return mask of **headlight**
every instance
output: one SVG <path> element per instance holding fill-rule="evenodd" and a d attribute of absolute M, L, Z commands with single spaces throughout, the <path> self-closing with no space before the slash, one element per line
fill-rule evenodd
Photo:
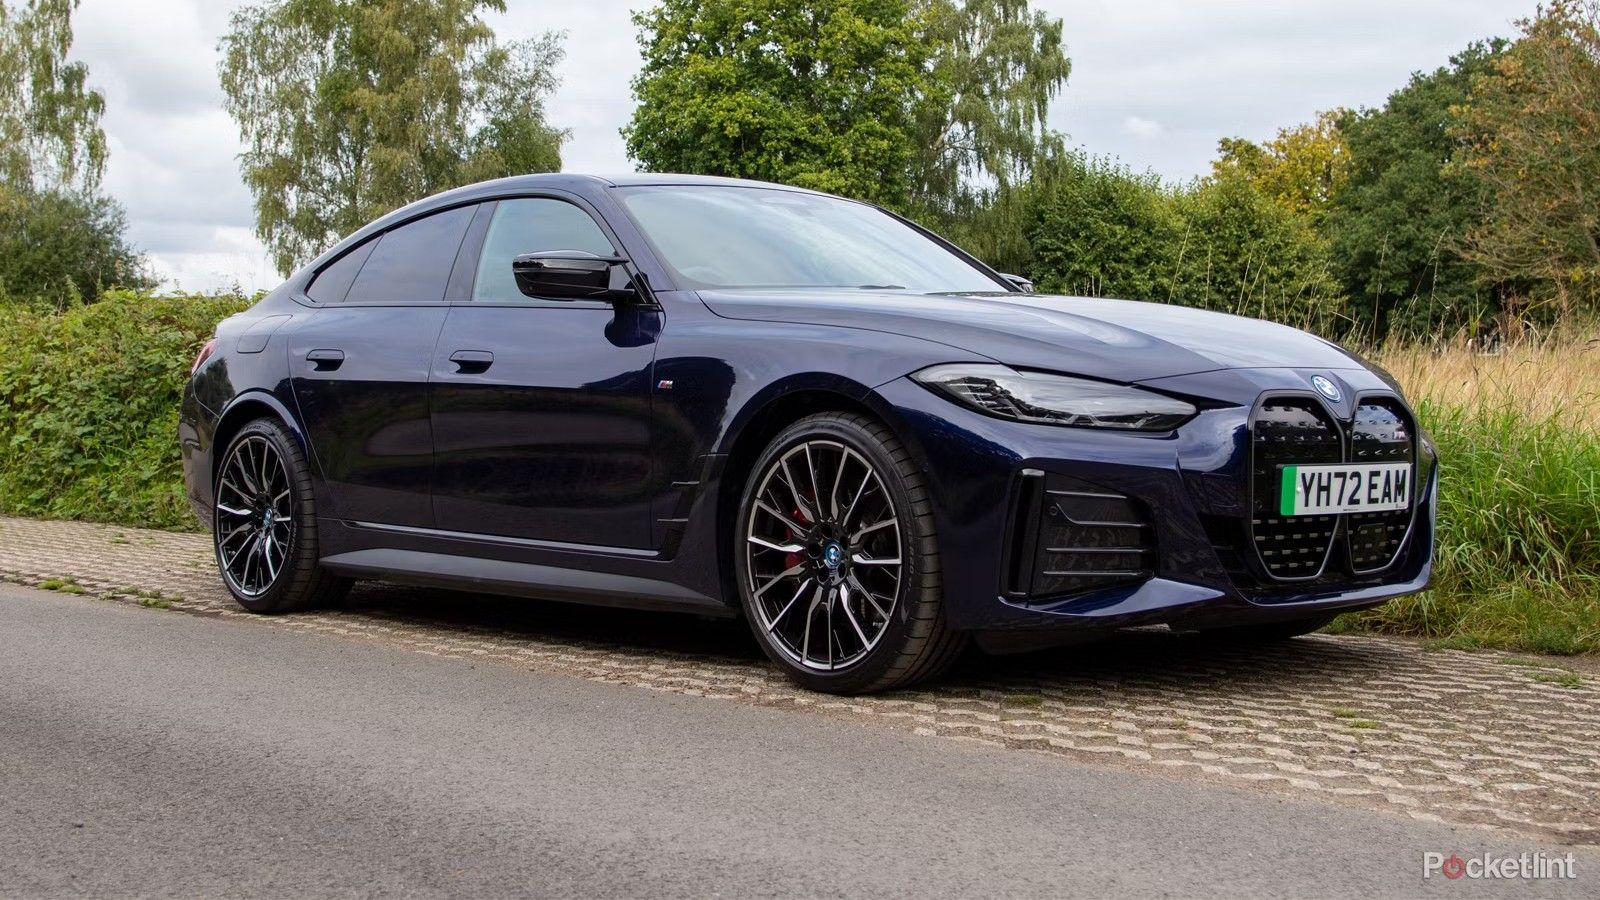
<path fill-rule="evenodd" d="M 913 380 L 976 410 L 997 417 L 1032 423 L 1148 431 L 1168 431 L 1196 415 L 1196 407 L 1186 402 L 1137 388 L 1066 376 L 1016 371 L 1002 365 L 974 364 L 941 364 L 911 374 Z"/>

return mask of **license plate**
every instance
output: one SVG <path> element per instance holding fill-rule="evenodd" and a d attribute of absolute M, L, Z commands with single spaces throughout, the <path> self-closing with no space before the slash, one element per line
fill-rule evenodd
<path fill-rule="evenodd" d="M 1369 464 L 1296 465 L 1282 466 L 1281 473 L 1280 515 L 1284 517 L 1402 510 L 1410 508 L 1412 469 L 1411 463 L 1374 463 Z"/>

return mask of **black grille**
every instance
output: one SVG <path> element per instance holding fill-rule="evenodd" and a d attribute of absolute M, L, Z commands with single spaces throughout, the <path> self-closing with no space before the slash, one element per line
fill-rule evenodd
<path fill-rule="evenodd" d="M 1311 397 L 1278 397 L 1264 403 L 1252 424 L 1251 513 L 1248 528 L 1231 527 L 1223 516 L 1206 523 L 1212 543 L 1229 574 L 1242 586 L 1269 588 L 1272 582 L 1342 583 L 1388 570 L 1400 557 L 1416 511 L 1415 426 L 1404 406 L 1395 398 L 1377 397 L 1360 401 L 1353 421 L 1337 422 L 1320 402 Z M 1281 465 L 1341 463 L 1413 462 L 1412 507 L 1406 510 L 1330 516 L 1281 517 L 1279 513 Z M 1244 530 L 1267 580 L 1243 571 L 1239 542 L 1232 536 Z"/>
<path fill-rule="evenodd" d="M 1358 463 L 1414 463 L 1414 444 L 1408 418 L 1403 409 L 1391 399 L 1372 399 L 1359 404 L 1351 430 L 1350 461 Z M 1354 514 L 1347 517 L 1347 546 L 1352 570 L 1358 573 L 1381 571 L 1391 566 L 1400 551 L 1414 514 L 1409 510 Z M 1412 484 L 1413 494 L 1418 487 Z"/>
<path fill-rule="evenodd" d="M 1153 526 L 1145 506 L 1136 500 L 1096 485 L 1064 476 L 1035 474 L 1024 475 L 1016 500 L 1007 591 L 1009 595 L 1034 598 L 1066 595 L 1142 581 L 1152 576 L 1155 557 Z"/>
<path fill-rule="evenodd" d="M 1268 400 L 1260 409 L 1253 424 L 1251 537 L 1266 572 L 1278 579 L 1311 579 L 1323 572 L 1338 532 L 1339 516 L 1278 517 L 1280 466 L 1294 464 L 1340 463 L 1344 461 L 1344 438 L 1339 428 L 1318 402 L 1310 398 L 1288 397 Z"/>

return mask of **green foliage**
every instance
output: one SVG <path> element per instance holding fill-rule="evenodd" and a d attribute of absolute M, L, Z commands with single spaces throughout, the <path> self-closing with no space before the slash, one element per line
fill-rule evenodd
<path fill-rule="evenodd" d="M 1164 300 L 1175 299 L 1180 246 L 1185 227 L 1177 201 L 1153 175 L 1139 175 L 1105 161 L 1069 157 L 1053 165 L 1052 171 L 1035 185 L 1035 194 L 1023 216 L 1023 228 L 1033 256 L 1024 269 L 1043 291 L 1098 296 Z"/>
<path fill-rule="evenodd" d="M 124 239 L 125 222 L 122 208 L 109 198 L 57 192 L 16 192 L 0 188 L 0 304 L 21 304 L 58 308 L 82 300 L 95 300 L 103 288 L 116 286 L 145 290 L 153 286 L 143 258 Z"/>
<path fill-rule="evenodd" d="M 106 140 L 99 123 L 105 105 L 101 93 L 87 87 L 87 70 L 83 63 L 65 61 L 72 42 L 71 17 L 78 0 L 28 0 L 24 5 L 0 0 L 0 306 L 54 307 L 96 297 L 105 286 L 149 287 L 143 258 L 126 242 L 123 209 L 114 201 L 96 193 L 106 160 Z"/>
<path fill-rule="evenodd" d="M 1339 333 L 1344 300 L 1332 270 L 1327 247 L 1310 220 L 1263 191 L 1251 179 L 1234 174 L 1209 179 L 1177 195 L 1185 227 L 1178 250 L 1177 283 L 1169 298 L 1174 302 L 1282 322 L 1326 334 Z"/>
<path fill-rule="evenodd" d="M 1047 105 L 1066 84 L 1071 68 L 1064 46 L 1062 21 L 1030 9 L 1028 0 L 925 0 L 926 42 L 932 49 L 932 83 L 916 109 L 909 206 L 945 222 L 969 216 L 988 192 L 1025 182 L 1037 166 L 1060 149 L 1061 139 L 1047 128 Z"/>
<path fill-rule="evenodd" d="M 1234 174 L 1247 178 L 1261 191 L 1289 211 L 1319 225 L 1332 198 L 1344 185 L 1348 177 L 1349 155 L 1339 124 L 1348 114 L 1344 109 L 1320 113 L 1314 122 L 1281 129 L 1275 138 L 1261 145 L 1241 138 L 1227 138 L 1219 142 L 1219 157 L 1213 164 L 1213 175 L 1219 178 Z"/>
<path fill-rule="evenodd" d="M 1489 72 L 1504 43 L 1475 43 L 1435 72 L 1415 74 L 1407 85 L 1391 95 L 1383 107 L 1347 116 L 1340 127 L 1350 156 L 1348 182 L 1333 195 L 1327 215 L 1327 229 L 1337 270 L 1350 296 L 1350 314 L 1359 333 L 1370 339 L 1405 334 L 1416 336 L 1476 325 L 1493 315 L 1493 297 L 1480 286 L 1478 269 L 1461 258 L 1458 248 L 1477 219 L 1478 186 L 1452 173 L 1451 164 L 1461 147 L 1452 133 L 1456 120 L 1454 109 L 1467 102 L 1474 77 Z"/>
<path fill-rule="evenodd" d="M 1501 286 L 1506 312 L 1522 317 L 1563 318 L 1600 311 L 1600 206 L 1594 193 L 1600 182 L 1600 4 L 1590 0 L 1553 0 L 1521 24 L 1522 37 L 1473 80 L 1471 101 L 1462 108 L 1458 134 L 1467 142 L 1459 160 L 1462 172 L 1478 186 L 1485 201 L 1481 217 L 1465 238 L 1466 257 L 1481 268 L 1487 281 Z"/>
<path fill-rule="evenodd" d="M 1356 618 L 1355 626 L 1455 640 L 1468 639 L 1473 646 L 1497 646 L 1566 653 L 1600 651 L 1600 434 L 1559 417 L 1536 418 L 1507 406 L 1449 407 L 1423 402 L 1418 411 L 1437 442 L 1441 456 L 1439 519 L 1434 586 L 1428 593 L 1394 601 Z"/>
<path fill-rule="evenodd" d="M 1025 190 L 1001 192 L 979 218 L 990 248 L 1003 251 L 999 261 L 1029 275 L 1045 291 L 1170 302 L 1284 321 L 1326 332 L 1337 330 L 1342 301 L 1324 245 L 1307 220 L 1263 192 L 1250 178 L 1235 170 L 1182 188 L 1168 188 L 1154 175 L 1134 173 L 1121 166 L 1080 157 L 1062 157 Z M 1028 252 L 1000 243 L 1008 233 L 1019 233 Z"/>
<path fill-rule="evenodd" d="M 270 0 L 234 12 L 218 66 L 228 110 L 238 123 L 243 143 L 242 172 L 256 199 L 257 231 L 285 275 L 370 219 L 438 191 L 492 177 L 558 169 L 563 134 L 546 123 L 543 104 L 556 85 L 555 66 L 562 60 L 561 34 L 501 45 L 479 12 L 505 10 L 504 0 Z"/>
<path fill-rule="evenodd" d="M 65 61 L 72 42 L 71 16 L 79 0 L 27 0 L 25 5 L 0 1 L 0 184 L 14 190 L 93 191 L 99 183 L 106 157 L 106 140 L 98 122 L 105 108 L 102 94 L 87 87 L 87 67 L 82 63 Z"/>
<path fill-rule="evenodd" d="M 634 17 L 645 62 L 632 87 L 638 106 L 624 134 L 630 156 L 645 169 L 760 179 L 808 187 L 903 207 L 912 152 L 913 102 L 929 91 L 928 49 L 919 38 L 923 23 L 908 0 L 832 0 L 803 4 L 777 0 L 668 0 Z"/>
<path fill-rule="evenodd" d="M 87 519 L 163 528 L 191 528 L 196 525 L 183 499 L 176 429 L 177 407 L 194 357 L 219 320 L 248 307 L 242 298 L 157 297 L 115 292 L 101 302 L 56 313 L 37 313 L 14 307 L 0 307 L 0 512 L 15 515 Z"/>

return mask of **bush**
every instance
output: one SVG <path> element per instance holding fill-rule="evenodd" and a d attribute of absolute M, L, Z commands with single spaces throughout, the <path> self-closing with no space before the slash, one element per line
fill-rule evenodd
<path fill-rule="evenodd" d="M 1028 275 L 1045 291 L 1174 303 L 1282 321 L 1326 334 L 1341 333 L 1345 301 L 1333 272 L 1327 246 L 1306 218 L 1279 204 L 1241 174 L 1228 172 L 1181 187 L 1169 187 L 1152 175 L 1140 175 L 1112 162 L 1074 156 L 1057 160 L 1025 187 L 999 193 L 977 215 L 977 228 L 956 229 L 957 237 L 974 237 L 977 252 Z"/>
<path fill-rule="evenodd" d="M 18 307 L 0 307 L 0 513 L 56 518 L 76 518 L 160 528 L 192 528 L 197 526 L 183 498 L 176 430 L 177 409 L 190 364 L 218 321 L 249 306 L 238 297 L 157 297 L 112 291 L 103 302 L 43 314 Z"/>
<path fill-rule="evenodd" d="M 40 309 L 62 308 L 85 300 L 96 300 L 103 289 L 115 286 L 133 289 L 148 289 L 154 286 L 142 255 L 125 242 L 125 213 L 115 201 L 105 197 L 53 191 L 16 191 L 0 187 L 0 305 L 22 305 Z"/>

